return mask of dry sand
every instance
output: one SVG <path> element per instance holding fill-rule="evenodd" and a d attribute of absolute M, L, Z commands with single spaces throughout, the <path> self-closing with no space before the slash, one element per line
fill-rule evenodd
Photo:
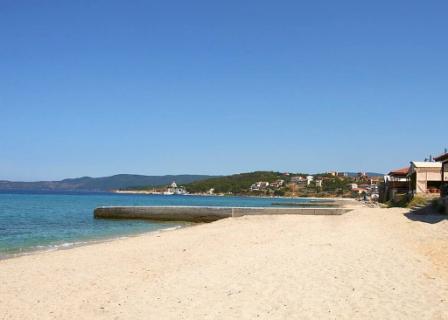
<path fill-rule="evenodd" d="M 370 209 L 364 208 L 339 216 L 257 216 L 234 218 L 174 231 L 137 237 L 53 252 L 43 253 L 0 261 L 0 319 L 287 319 L 448 319 L 448 220 L 431 223 L 411 220 L 404 216 L 402 209 Z"/>

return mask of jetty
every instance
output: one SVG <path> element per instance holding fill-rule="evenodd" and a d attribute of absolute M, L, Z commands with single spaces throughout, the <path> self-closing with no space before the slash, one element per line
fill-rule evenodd
<path fill-rule="evenodd" d="M 197 222 L 211 222 L 222 219 L 233 217 L 239 217 L 247 215 L 279 215 L 283 214 L 298 215 L 341 215 L 353 209 L 342 207 L 339 208 L 329 207 L 308 207 L 304 208 L 292 207 L 287 208 L 271 207 L 235 207 L 177 206 L 109 206 L 107 207 L 99 207 L 94 210 L 94 217 L 100 219 L 144 219 L 158 221 L 174 221 Z"/>

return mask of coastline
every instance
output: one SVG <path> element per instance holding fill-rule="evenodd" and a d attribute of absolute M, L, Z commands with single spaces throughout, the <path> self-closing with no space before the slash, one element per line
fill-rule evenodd
<path fill-rule="evenodd" d="M 131 233 L 126 235 L 122 235 L 110 236 L 100 239 L 81 239 L 78 241 L 61 243 L 59 244 L 39 245 L 34 247 L 27 248 L 22 251 L 12 253 L 0 254 L 0 261 L 12 259 L 17 258 L 24 256 L 29 256 L 42 254 L 49 253 L 61 250 L 68 250 L 80 247 L 100 244 L 120 240 L 147 235 L 159 234 L 159 233 L 172 231 L 193 226 L 196 225 L 193 223 L 180 221 L 178 226 L 168 227 L 156 230 L 149 231 L 143 232 Z"/>
<path fill-rule="evenodd" d="M 0 224 L 4 223 L 8 227 L 7 232 L 0 235 L 0 259 L 7 259 L 11 257 L 30 254 L 37 252 L 57 250 L 125 236 L 150 232 L 154 229 L 165 228 L 165 225 L 156 225 L 165 221 L 155 221 L 153 227 L 145 225 L 152 222 L 145 220 L 120 222 L 116 221 L 99 221 L 93 218 L 95 208 L 101 206 L 146 206 L 150 205 L 161 206 L 229 206 L 262 207 L 267 206 L 276 201 L 271 198 L 263 198 L 255 197 L 251 198 L 235 197 L 217 198 L 219 197 L 143 196 L 122 195 L 116 196 L 112 193 L 90 194 L 57 193 L 47 192 L 43 193 L 10 193 L 0 194 L 2 198 Z M 314 201 L 309 199 L 301 199 L 296 202 L 309 201 Z M 178 221 L 167 221 L 169 226 Z M 39 210 L 35 210 L 36 205 L 40 206 Z M 10 229 L 7 223 L 11 224 Z"/>
<path fill-rule="evenodd" d="M 112 190 L 108 193 L 117 194 L 144 195 L 150 195 L 165 196 L 169 197 L 174 196 L 186 196 L 209 197 L 231 197 L 250 198 L 273 199 L 302 199 L 311 200 L 309 199 L 316 200 L 333 200 L 337 201 L 340 200 L 344 200 L 359 201 L 355 198 L 347 197 L 312 197 L 290 196 L 276 196 L 260 195 L 238 194 L 234 194 L 230 195 L 226 194 L 219 194 L 197 193 L 189 193 L 178 195 L 168 195 L 161 193 L 155 193 L 150 191 L 146 191 L 142 190 L 143 191 L 121 190 Z"/>
<path fill-rule="evenodd" d="M 9 305 L 0 303 L 0 317 L 14 319 L 76 319 L 85 318 L 106 319 L 115 318 L 136 319 L 149 316 L 160 319 L 187 319 L 262 318 L 266 319 L 307 318 L 367 319 L 376 318 L 441 319 L 448 317 L 448 291 L 448 223 L 446 219 L 435 224 L 414 221 L 405 216 L 408 210 L 360 208 L 341 216 L 248 216 L 227 219 L 166 232 L 146 234 L 62 250 L 28 255 L 0 261 L 1 286 L 0 295 Z"/>
<path fill-rule="evenodd" d="M 187 227 L 200 223 L 210 223 L 210 221 L 206 222 L 179 221 L 175 219 L 170 219 L 174 223 L 178 221 L 179 225 L 172 227 L 168 227 L 156 230 L 125 234 L 127 235 L 110 235 L 100 239 L 94 238 L 83 238 L 69 242 L 57 243 L 32 246 L 16 252 L 0 254 L 0 260 L 10 259 L 17 257 L 43 253 L 59 250 L 66 250 L 77 247 L 101 243 L 143 235 L 169 231 Z M 337 207 L 341 209 L 346 208 L 354 209 L 363 205 L 359 203 L 360 202 L 350 199 L 339 199 L 339 201 L 347 200 L 352 201 L 356 206 L 344 204 Z M 240 209 L 263 209 L 266 207 L 237 207 Z M 180 206 L 162 206 L 162 208 L 176 208 Z M 131 208 L 145 208 L 145 206 L 128 206 Z M 193 207 L 194 208 L 208 208 L 203 206 Z M 274 205 L 271 209 L 278 209 Z M 326 209 L 322 208 L 316 207 L 313 209 Z M 215 207 L 224 209 L 228 207 Z M 143 217 L 137 220 L 145 220 Z M 290 206 L 287 210 L 291 210 Z M 158 222 L 156 219 L 154 222 Z"/>

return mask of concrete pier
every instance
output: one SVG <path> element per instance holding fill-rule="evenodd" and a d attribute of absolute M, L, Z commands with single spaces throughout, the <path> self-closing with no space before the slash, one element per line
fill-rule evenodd
<path fill-rule="evenodd" d="M 353 209 L 347 208 L 296 208 L 260 207 L 214 207 L 192 206 L 116 206 L 112 207 L 99 207 L 94 210 L 94 218 L 119 219 L 145 219 L 159 221 L 175 221 L 198 222 L 210 222 L 231 217 L 240 217 L 246 215 L 274 215 L 285 214 L 308 215 L 341 215 Z"/>

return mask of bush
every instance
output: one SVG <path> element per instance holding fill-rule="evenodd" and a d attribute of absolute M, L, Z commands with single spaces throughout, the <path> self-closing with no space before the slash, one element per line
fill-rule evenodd
<path fill-rule="evenodd" d="M 407 208 L 411 208 L 417 206 L 424 206 L 428 204 L 428 199 L 425 198 L 420 196 L 414 196 L 409 202 L 406 206 Z"/>
<path fill-rule="evenodd" d="M 275 196 L 283 196 L 285 195 L 285 191 L 282 189 L 278 189 L 280 190 L 275 190 L 274 193 Z"/>
<path fill-rule="evenodd" d="M 394 199 L 388 202 L 387 204 L 389 207 L 393 207 L 412 208 L 418 206 L 426 206 L 428 203 L 428 199 L 424 197 L 420 196 L 416 196 L 410 197 L 409 195 L 405 194 L 397 194 Z"/>
<path fill-rule="evenodd" d="M 441 196 L 443 197 L 448 196 L 448 183 L 444 183 L 441 187 Z"/>
<path fill-rule="evenodd" d="M 387 202 L 387 206 L 390 207 L 400 207 L 404 208 L 408 206 L 409 202 L 409 196 L 406 194 L 396 194 L 394 198 L 391 200 Z"/>
<path fill-rule="evenodd" d="M 446 209 L 444 204 L 442 200 L 443 199 L 434 199 L 431 204 L 434 210 L 438 212 L 439 213 L 444 214 L 446 213 Z"/>

